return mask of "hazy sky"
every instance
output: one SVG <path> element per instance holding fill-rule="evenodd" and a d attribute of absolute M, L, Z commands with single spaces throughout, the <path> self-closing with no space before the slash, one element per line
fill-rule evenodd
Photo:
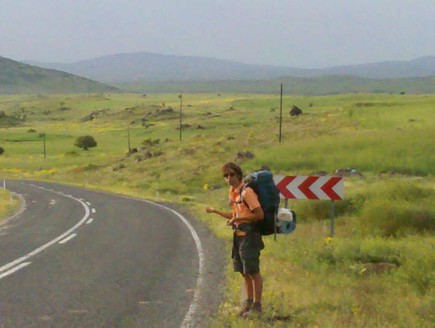
<path fill-rule="evenodd" d="M 408 60 L 427 55 L 435 55 L 435 0 L 177 0 L 0 0 L 0 56 L 18 60 L 33 60 L 49 62 L 69 62 L 117 53 L 141 52 L 210 57 L 233 60 L 238 62 L 312 68 L 393 60 Z"/>

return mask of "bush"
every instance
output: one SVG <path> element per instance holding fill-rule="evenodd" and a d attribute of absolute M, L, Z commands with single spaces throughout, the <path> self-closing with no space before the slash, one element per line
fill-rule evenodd
<path fill-rule="evenodd" d="M 418 252 L 415 252 L 410 256 L 403 255 L 400 260 L 402 264 L 400 271 L 398 273 L 399 278 L 403 279 L 415 288 L 417 292 L 423 295 L 429 292 L 433 288 L 435 281 L 435 277 L 433 273 L 434 269 L 435 258 L 433 250 L 433 244 L 428 243 L 422 247 L 419 244 Z"/>
<path fill-rule="evenodd" d="M 359 225 L 361 230 L 367 234 L 375 234 L 383 236 L 402 236 L 411 233 L 430 231 L 435 231 L 435 209 L 432 200 L 435 195 L 433 190 L 421 187 L 408 182 L 393 181 L 386 184 L 379 184 L 373 185 L 373 189 L 369 190 L 363 195 L 357 196 L 360 200 Z"/>
<path fill-rule="evenodd" d="M 429 231 L 433 231 L 435 228 L 434 213 L 430 211 L 419 208 L 414 208 L 405 203 L 394 203 L 386 201 L 374 201 L 367 204 L 361 214 L 361 223 L 366 231 L 367 232 L 373 234 L 379 234 L 383 236 L 401 236 L 410 233 Z"/>
<path fill-rule="evenodd" d="M 2 147 L 0 147 L 0 154 L 1 156 L 4 152 L 4 148 Z"/>
<path fill-rule="evenodd" d="M 330 200 L 307 200 L 305 201 L 298 201 L 295 205 L 294 209 L 301 219 L 302 217 L 304 221 L 319 221 L 327 219 L 330 219 L 330 216 L 332 204 Z M 353 199 L 345 199 L 340 201 L 336 201 L 335 204 L 334 217 L 338 217 L 350 213 L 353 209 Z M 283 207 L 285 203 L 281 203 L 281 207 Z"/>
<path fill-rule="evenodd" d="M 145 139 L 142 143 L 143 146 L 150 146 L 159 145 L 160 143 L 160 139 L 155 139 L 147 138 L 149 139 Z"/>
<path fill-rule="evenodd" d="M 338 265 L 342 268 L 342 264 L 389 263 L 400 265 L 403 254 L 403 250 L 397 248 L 397 245 L 391 240 L 379 238 L 370 238 L 362 240 L 340 239 L 337 238 L 332 241 L 321 246 L 317 250 L 316 258 L 321 262 L 324 262 L 330 265 Z"/>
<path fill-rule="evenodd" d="M 74 146 L 87 150 L 90 148 L 98 146 L 96 141 L 92 136 L 88 135 L 85 136 L 82 136 L 77 138 L 74 144 Z"/>

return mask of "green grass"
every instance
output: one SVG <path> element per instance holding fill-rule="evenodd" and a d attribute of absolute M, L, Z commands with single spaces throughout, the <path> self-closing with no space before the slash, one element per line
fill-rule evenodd
<path fill-rule="evenodd" d="M 278 93 L 280 88 L 280 83 L 284 83 L 284 91 L 286 94 L 305 95 L 316 95 L 351 93 L 381 93 L 385 94 L 416 93 L 435 93 L 434 77 L 414 78 L 382 79 L 372 79 L 350 76 L 322 76 L 310 78 L 286 77 L 278 79 L 247 81 L 213 81 L 187 82 L 142 82 L 119 84 L 119 88 L 133 92 L 150 93 L 171 92 L 176 93 L 182 91 L 186 93 L 226 93 L 230 92 L 247 93 L 267 93 L 269 94 Z"/>
<path fill-rule="evenodd" d="M 283 101 L 282 142 L 278 143 L 279 123 L 279 96 L 271 94 L 183 94 L 183 123 L 191 126 L 182 130 L 182 141 L 178 130 L 180 102 L 177 94 L 118 94 L 23 96 L 0 96 L 0 110 L 11 116 L 26 118 L 18 124 L 0 128 L 0 146 L 6 150 L 0 157 L 0 178 L 28 178 L 66 182 L 72 184 L 183 204 L 200 220 L 205 222 L 217 236 L 231 243 L 231 232 L 221 219 L 204 214 L 206 205 L 227 208 L 227 191 L 219 173 L 222 163 L 235 160 L 239 152 L 252 152 L 254 159 L 238 159 L 245 172 L 268 164 L 274 173 L 288 175 L 307 175 L 318 170 L 332 173 L 341 168 L 354 168 L 362 175 L 345 178 L 345 201 L 336 202 L 335 237 L 330 239 L 329 201 L 310 201 L 292 200 L 288 203 L 298 214 L 298 229 L 291 235 L 265 238 L 266 248 L 262 255 L 262 269 L 265 279 L 263 319 L 246 322 L 235 317 L 234 310 L 240 299 L 240 278 L 227 267 L 228 275 L 224 301 L 210 326 L 218 327 L 431 327 L 434 320 L 433 294 L 435 261 L 434 254 L 435 180 L 434 115 L 435 95 L 354 94 L 327 96 L 285 96 Z M 98 143 L 98 147 L 85 151 L 73 146 L 75 139 L 82 135 L 92 135 Z M 305 113 L 299 117 L 289 117 L 291 105 L 299 106 Z M 139 149 L 137 153 L 128 154 L 128 126 L 131 147 Z M 42 132 L 46 133 L 46 159 L 43 154 Z M 163 115 L 157 111 L 171 107 L 175 112 Z M 95 111 L 99 113 L 93 120 L 82 120 Z"/>
<path fill-rule="evenodd" d="M 3 220 L 11 216 L 18 211 L 20 205 L 20 201 L 18 197 L 14 194 L 10 193 L 7 189 L 3 189 L 3 180 L 1 180 L 0 199 L 0 224 L 1 224 Z"/>

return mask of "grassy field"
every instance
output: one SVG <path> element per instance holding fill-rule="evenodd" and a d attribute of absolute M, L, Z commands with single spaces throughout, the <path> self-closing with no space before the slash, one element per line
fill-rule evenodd
<path fill-rule="evenodd" d="M 434 241 L 435 215 L 435 142 L 435 95 L 354 94 L 327 96 L 284 96 L 283 103 L 282 142 L 278 143 L 280 101 L 278 95 L 226 94 L 183 94 L 182 132 L 180 141 L 180 99 L 177 94 L 108 94 L 33 96 L 0 96 L 0 145 L 5 151 L 0 157 L 0 178 L 27 178 L 65 182 L 87 187 L 184 204 L 198 219 L 207 223 L 216 235 L 228 241 L 230 248 L 231 233 L 222 220 L 205 214 L 205 205 L 227 208 L 227 188 L 221 178 L 220 167 L 226 161 L 238 161 L 246 172 L 267 164 L 275 174 L 306 175 L 321 171 L 333 174 L 337 169 L 351 168 L 360 174 L 345 178 L 345 201 L 336 202 L 335 236 L 330 239 L 329 202 L 292 200 L 288 203 L 298 214 L 298 228 L 292 235 L 265 238 L 266 248 L 262 256 L 262 271 L 265 278 L 264 315 L 260 320 L 246 321 L 236 318 L 234 311 L 240 300 L 240 278 L 228 268 L 226 298 L 211 325 L 218 327 L 432 327 L 435 319 L 435 305 L 433 297 L 435 262 Z M 92 135 L 99 144 L 86 151 L 73 146 L 76 138 L 83 135 Z M 304 115 L 291 118 L 289 111 L 292 105 L 300 106 Z M 138 152 L 128 152 L 129 140 L 131 148 Z"/>
<path fill-rule="evenodd" d="M 308 78 L 296 77 L 285 77 L 278 79 L 230 81 L 208 81 L 190 82 L 186 81 L 162 82 L 139 82 L 120 84 L 116 86 L 123 90 L 128 90 L 132 92 L 151 93 L 159 93 L 163 91 L 176 93 L 182 91 L 190 93 L 234 92 L 241 93 L 272 93 L 276 92 L 280 83 L 284 83 L 286 92 L 295 95 L 317 95 L 351 93 L 383 93 L 388 94 L 411 93 L 426 93 L 431 94 L 435 93 L 435 77 L 411 78 L 387 79 L 373 79 L 351 76 L 344 76 L 332 75 Z"/>

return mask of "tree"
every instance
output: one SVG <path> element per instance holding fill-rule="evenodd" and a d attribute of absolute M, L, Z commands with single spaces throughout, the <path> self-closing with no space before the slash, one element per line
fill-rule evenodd
<path fill-rule="evenodd" d="M 77 138 L 74 144 L 74 146 L 81 148 L 85 149 L 83 150 L 87 150 L 90 148 L 98 146 L 96 141 L 92 136 L 88 135 L 85 136 L 81 136 Z"/>

